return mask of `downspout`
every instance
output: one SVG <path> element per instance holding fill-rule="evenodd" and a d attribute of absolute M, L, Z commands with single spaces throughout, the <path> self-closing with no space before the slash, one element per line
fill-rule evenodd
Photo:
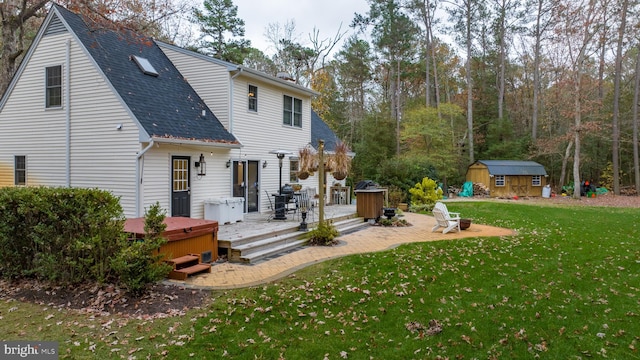
<path fill-rule="evenodd" d="M 230 98 L 229 119 L 229 131 L 232 135 L 234 133 L 233 128 L 233 110 L 234 100 L 233 102 L 234 96 L 233 97 L 234 91 L 234 85 L 233 80 L 242 73 L 243 69 L 242 68 L 238 68 L 239 71 L 230 78 L 230 92 L 229 94 Z"/>
<path fill-rule="evenodd" d="M 153 139 L 150 139 L 148 145 L 144 149 L 137 153 L 136 160 L 136 203 L 136 217 L 140 217 L 141 198 L 140 197 L 140 187 L 143 180 L 141 173 L 141 168 L 140 163 L 141 159 L 146 152 L 154 145 Z"/>
<path fill-rule="evenodd" d="M 66 149 L 66 165 L 66 186 L 69 187 L 71 186 L 71 176 L 70 172 L 71 160 L 70 158 L 71 154 L 71 125 L 70 102 L 70 51 L 71 43 L 70 39 L 67 39 L 66 44 L 65 63 L 66 61 L 65 72 L 65 92 L 64 96 L 65 100 L 65 117 L 66 145 L 65 143 Z"/>

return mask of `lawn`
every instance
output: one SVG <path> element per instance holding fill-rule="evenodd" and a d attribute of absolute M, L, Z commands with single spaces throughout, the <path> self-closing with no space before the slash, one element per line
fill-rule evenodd
<path fill-rule="evenodd" d="M 516 203 L 471 202 L 449 204 L 449 209 L 470 217 L 477 223 L 517 229 L 516 236 L 416 243 L 379 253 L 350 256 L 308 267 L 280 281 L 257 287 L 212 293 L 213 303 L 206 309 L 194 310 L 181 317 L 137 320 L 64 313 L 54 308 L 10 301 L 0 304 L 0 332 L 5 340 L 43 340 L 60 342 L 60 358 L 142 358 L 319 359 L 429 359 L 517 358 L 578 359 L 589 358 L 640 359 L 640 208 L 623 208 L 542 206 Z"/>

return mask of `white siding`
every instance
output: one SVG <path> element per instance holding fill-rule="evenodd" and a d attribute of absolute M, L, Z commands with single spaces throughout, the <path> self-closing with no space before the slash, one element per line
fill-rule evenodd
<path fill-rule="evenodd" d="M 261 189 L 273 194 L 278 191 L 280 171 L 278 160 L 274 154 L 269 154 L 270 151 L 278 149 L 287 150 L 294 154 L 284 157 L 282 171 L 282 185 L 289 183 L 289 157 L 298 157 L 298 151 L 311 142 L 311 97 L 301 94 L 284 87 L 279 87 L 242 76 L 238 76 L 234 81 L 233 87 L 234 91 L 234 107 L 233 112 L 234 134 L 245 147 L 241 150 L 243 157 L 254 160 L 266 160 L 269 165 L 261 171 Z M 285 94 L 303 100 L 302 119 L 302 128 L 287 126 L 283 125 L 283 98 Z M 258 112 L 249 111 L 247 93 L 249 84 L 258 86 Z M 267 210 L 269 203 L 266 193 L 261 191 L 261 211 Z"/>
<path fill-rule="evenodd" d="M 4 170 L 9 163 L 11 171 L 0 170 L 0 185 L 13 185 L 13 155 L 27 155 L 27 185 L 94 187 L 108 190 L 120 197 L 126 216 L 135 215 L 135 169 L 136 153 L 139 149 L 139 131 L 115 95 L 82 49 L 67 32 L 44 37 L 30 59 L 0 114 L 0 164 Z M 70 84 L 63 78 L 63 109 L 44 109 L 44 68 L 53 65 L 62 65 L 63 69 L 70 68 Z M 65 108 L 66 87 L 70 85 L 70 169 L 67 175 L 66 145 L 67 141 L 67 112 Z M 70 54 L 70 64 L 66 63 L 67 41 L 71 41 Z M 117 124 L 123 124 L 121 131 L 116 129 Z"/>
<path fill-rule="evenodd" d="M 205 102 L 227 130 L 229 128 L 229 73 L 225 67 L 193 56 L 189 56 L 161 45 L 161 48 L 188 82 Z"/>
<path fill-rule="evenodd" d="M 161 144 L 159 146 L 155 146 L 144 155 L 143 175 L 144 191 L 144 210 L 148 209 L 152 205 L 159 201 L 161 208 L 166 210 L 168 217 L 171 213 L 171 156 L 190 156 L 191 218 L 204 218 L 204 203 L 206 199 L 218 197 L 230 197 L 231 191 L 230 174 L 231 170 L 226 167 L 226 162 L 229 158 L 228 150 L 205 148 L 200 149 Z M 198 177 L 194 162 L 199 160 L 200 153 L 205 156 L 206 168 L 206 175 Z M 145 214 L 143 209 L 141 215 Z"/>

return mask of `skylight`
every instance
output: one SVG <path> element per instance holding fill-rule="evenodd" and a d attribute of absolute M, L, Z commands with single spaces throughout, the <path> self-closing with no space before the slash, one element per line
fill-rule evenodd
<path fill-rule="evenodd" d="M 134 54 L 133 58 L 136 63 L 141 70 L 144 74 L 154 76 L 158 76 L 159 74 L 153 66 L 149 61 L 148 59 L 141 57 L 135 56 Z"/>

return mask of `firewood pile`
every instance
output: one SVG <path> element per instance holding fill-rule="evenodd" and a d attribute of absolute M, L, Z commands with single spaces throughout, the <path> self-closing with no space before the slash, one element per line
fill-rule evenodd
<path fill-rule="evenodd" d="M 473 195 L 476 196 L 485 196 L 490 194 L 490 190 L 488 186 L 487 186 L 482 183 L 473 183 Z"/>
<path fill-rule="evenodd" d="M 620 188 L 620 195 L 629 196 L 635 196 L 638 194 L 634 186 L 625 186 Z"/>

